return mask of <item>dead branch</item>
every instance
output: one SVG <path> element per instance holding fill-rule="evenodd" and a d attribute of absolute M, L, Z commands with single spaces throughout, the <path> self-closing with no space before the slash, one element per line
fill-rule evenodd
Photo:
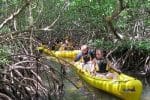
<path fill-rule="evenodd" d="M 38 30 L 45 31 L 51 31 L 53 29 L 49 29 L 54 26 L 55 23 L 59 20 L 60 16 L 59 14 L 58 17 L 54 20 L 52 24 L 44 28 Z"/>
<path fill-rule="evenodd" d="M 12 65 L 13 66 L 14 66 L 24 63 L 36 63 L 36 61 L 33 61 L 27 60 L 25 61 L 21 61 Z"/>
<path fill-rule="evenodd" d="M 3 93 L 0 93 L 0 99 L 3 100 L 12 100 L 10 97 Z"/>
<path fill-rule="evenodd" d="M 32 74 L 36 77 L 36 81 L 37 79 L 39 83 L 42 84 L 42 80 L 40 76 L 32 70 L 31 69 Z"/>

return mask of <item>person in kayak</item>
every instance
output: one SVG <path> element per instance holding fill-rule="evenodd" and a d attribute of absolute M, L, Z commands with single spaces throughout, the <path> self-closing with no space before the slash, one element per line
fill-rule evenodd
<path fill-rule="evenodd" d="M 65 42 L 62 42 L 60 46 L 59 51 L 68 50 L 73 50 L 74 49 L 73 44 L 70 38 L 67 38 L 63 41 Z"/>
<path fill-rule="evenodd" d="M 81 51 L 76 57 L 74 61 L 76 62 L 82 60 L 84 61 L 81 61 L 85 64 L 89 61 L 91 61 L 94 57 L 94 52 L 92 50 L 91 51 L 87 45 L 82 45 L 81 47 Z"/>
<path fill-rule="evenodd" d="M 94 57 L 93 61 L 95 64 L 96 77 L 97 76 L 104 77 L 112 79 L 116 79 L 117 77 L 118 76 L 114 73 L 109 72 L 109 68 L 110 69 L 112 65 L 109 64 L 111 63 L 107 61 L 105 55 L 106 57 L 106 54 L 103 50 L 97 49 L 95 51 L 95 59 Z"/>
<path fill-rule="evenodd" d="M 94 51 L 90 49 L 89 48 L 87 45 L 82 45 L 81 47 L 81 51 L 76 57 L 74 61 L 81 64 L 82 68 L 82 70 L 86 70 L 87 72 L 91 72 L 92 69 L 94 65 L 92 61 L 94 57 Z M 80 61 L 82 62 L 77 62 Z"/>

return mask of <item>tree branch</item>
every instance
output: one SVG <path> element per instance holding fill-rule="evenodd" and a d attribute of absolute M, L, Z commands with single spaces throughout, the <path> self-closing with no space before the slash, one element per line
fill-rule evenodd
<path fill-rule="evenodd" d="M 9 17 L 3 21 L 0 25 L 0 29 L 4 27 L 3 26 L 13 19 L 21 13 L 30 3 L 30 1 L 27 1 L 22 7 L 12 14 L 9 16 L 11 17 Z"/>
<path fill-rule="evenodd" d="M 108 25 L 110 28 L 110 29 L 115 36 L 120 40 L 122 40 L 122 38 L 118 35 L 120 34 L 117 34 L 116 30 L 112 22 L 121 12 L 123 10 L 124 10 L 123 4 L 123 0 L 117 0 L 116 8 L 113 12 L 111 16 L 107 16 L 106 19 L 106 21 Z"/>
<path fill-rule="evenodd" d="M 54 25 L 58 20 L 60 16 L 59 14 L 58 17 L 54 20 L 52 24 L 42 29 L 39 30 L 47 31 L 51 31 L 50 27 L 51 29 L 52 25 L 53 27 Z"/>

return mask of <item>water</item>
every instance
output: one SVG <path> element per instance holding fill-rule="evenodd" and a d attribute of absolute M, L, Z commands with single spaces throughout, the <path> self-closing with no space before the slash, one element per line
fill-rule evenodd
<path fill-rule="evenodd" d="M 142 95 L 141 100 L 150 100 L 150 85 L 146 85 L 148 86 L 144 86 L 144 89 Z"/>
<path fill-rule="evenodd" d="M 66 90 L 65 88 L 66 93 L 64 97 L 64 100 L 111 100 L 109 99 L 114 100 L 120 100 L 120 99 L 114 96 L 99 90 L 90 86 L 86 84 L 82 85 L 79 89 L 75 89 L 77 88 L 71 86 L 71 84 L 68 85 L 67 83 Z"/>

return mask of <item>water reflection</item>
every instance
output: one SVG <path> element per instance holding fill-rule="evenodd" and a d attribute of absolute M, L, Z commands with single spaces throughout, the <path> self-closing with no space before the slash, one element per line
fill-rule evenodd
<path fill-rule="evenodd" d="M 143 86 L 143 90 L 141 100 L 149 100 L 150 96 L 150 76 L 146 76 L 148 77 L 141 79 L 144 85 Z"/>
<path fill-rule="evenodd" d="M 94 88 L 82 81 L 78 82 L 76 82 L 79 87 L 80 85 L 79 89 L 76 88 L 69 83 L 65 83 L 68 85 L 65 87 L 65 94 L 64 99 L 67 100 L 111 100 L 109 99 L 114 100 L 120 100 L 120 99 L 114 96 L 103 91 L 101 91 L 98 89 Z"/>

